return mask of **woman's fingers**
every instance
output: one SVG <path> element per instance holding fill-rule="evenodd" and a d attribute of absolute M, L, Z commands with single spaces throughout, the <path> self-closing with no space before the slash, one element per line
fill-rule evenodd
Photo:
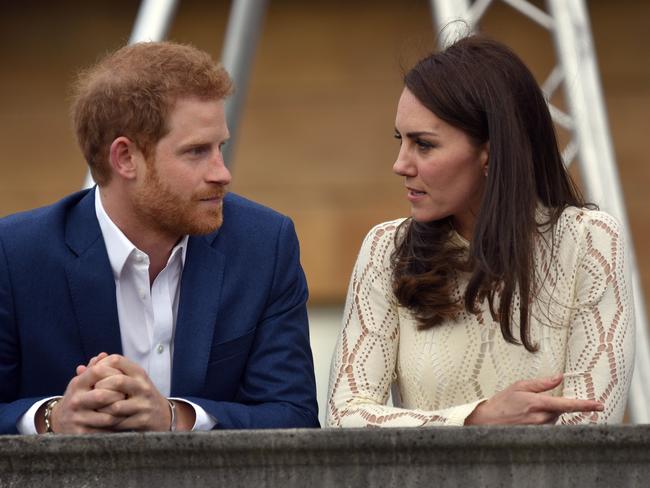
<path fill-rule="evenodd" d="M 539 409 L 548 412 L 553 412 L 559 414 L 574 412 L 596 412 L 604 410 L 604 405 L 600 402 L 593 400 L 572 399 L 563 397 L 552 397 L 541 394 L 539 399 L 540 403 Z"/>
<path fill-rule="evenodd" d="M 548 424 L 555 423 L 562 414 L 574 412 L 598 412 L 604 410 L 604 405 L 599 401 L 550 396 L 545 393 L 555 388 L 563 381 L 562 373 L 552 377 L 518 381 L 477 406 L 473 412 L 466 419 L 466 425 L 513 424 Z"/>
<path fill-rule="evenodd" d="M 522 380 L 515 383 L 509 388 L 519 391 L 523 391 L 535 393 L 542 393 L 551 390 L 559 385 L 563 381 L 563 376 L 561 373 L 552 377 L 546 378 L 539 378 L 528 380 Z"/>

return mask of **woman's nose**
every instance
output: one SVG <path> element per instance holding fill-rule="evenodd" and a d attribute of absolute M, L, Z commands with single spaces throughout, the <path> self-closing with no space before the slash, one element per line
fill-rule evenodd
<path fill-rule="evenodd" d="M 410 156 L 404 144 L 401 144 L 399 152 L 397 158 L 393 166 L 393 172 L 400 176 L 415 176 L 417 172 L 415 166 L 411 160 Z"/>

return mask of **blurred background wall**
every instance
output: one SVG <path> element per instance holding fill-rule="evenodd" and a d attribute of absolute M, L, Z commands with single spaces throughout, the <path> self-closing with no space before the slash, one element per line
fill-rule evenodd
<path fill-rule="evenodd" d="M 311 290 L 310 306 L 316 316 L 329 306 L 326 316 L 336 324 L 356 254 L 365 232 L 376 223 L 408 214 L 401 181 L 390 172 L 398 145 L 393 138 L 394 110 L 401 88 L 401 70 L 433 48 L 436 37 L 427 0 L 331 0 L 324 2 L 297 0 L 270 0 L 233 159 L 233 190 L 293 217 L 302 246 L 302 260 Z M 69 85 L 76 71 L 128 40 L 140 0 L 45 1 L 29 0 L 0 2 L 0 216 L 52 202 L 82 186 L 86 168 L 71 132 L 68 114 Z M 647 216 L 650 201 L 648 152 L 650 101 L 650 42 L 646 34 L 650 21 L 650 2 L 643 0 L 592 0 L 588 2 L 614 145 L 647 301 L 650 302 L 650 221 Z M 497 0 L 482 24 L 483 32 L 510 45 L 523 57 L 541 83 L 555 63 L 550 35 Z M 228 1 L 181 0 L 169 39 L 191 43 L 219 58 L 229 9 Z M 326 369 L 334 335 L 321 336 L 317 330 L 313 340 L 320 345 L 321 369 Z"/>

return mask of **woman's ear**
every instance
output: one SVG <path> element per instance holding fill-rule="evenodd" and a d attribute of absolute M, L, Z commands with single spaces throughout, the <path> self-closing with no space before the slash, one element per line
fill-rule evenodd
<path fill-rule="evenodd" d="M 135 178 L 137 174 L 138 161 L 145 158 L 141 151 L 137 148 L 136 144 L 126 137 L 120 136 L 115 139 L 110 146 L 109 155 L 109 161 L 113 172 L 119 177 L 130 180 Z"/>
<path fill-rule="evenodd" d="M 479 160 L 481 167 L 482 172 L 486 177 L 488 173 L 489 153 L 489 141 L 488 141 L 481 145 L 479 156 Z"/>

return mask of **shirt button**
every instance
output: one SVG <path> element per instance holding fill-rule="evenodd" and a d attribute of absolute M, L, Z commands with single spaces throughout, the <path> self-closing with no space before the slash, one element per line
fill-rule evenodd
<path fill-rule="evenodd" d="M 144 259 L 142 254 L 141 253 L 137 253 L 135 257 L 136 262 L 141 263 L 142 263 Z"/>
<path fill-rule="evenodd" d="M 164 350 L 164 346 L 161 344 L 159 344 L 156 349 L 156 350 L 158 354 L 162 354 Z"/>
<path fill-rule="evenodd" d="M 139 293 L 142 300 L 145 300 L 147 296 L 146 292 L 144 292 L 146 291 L 141 289 L 140 291 L 139 289 Z"/>

